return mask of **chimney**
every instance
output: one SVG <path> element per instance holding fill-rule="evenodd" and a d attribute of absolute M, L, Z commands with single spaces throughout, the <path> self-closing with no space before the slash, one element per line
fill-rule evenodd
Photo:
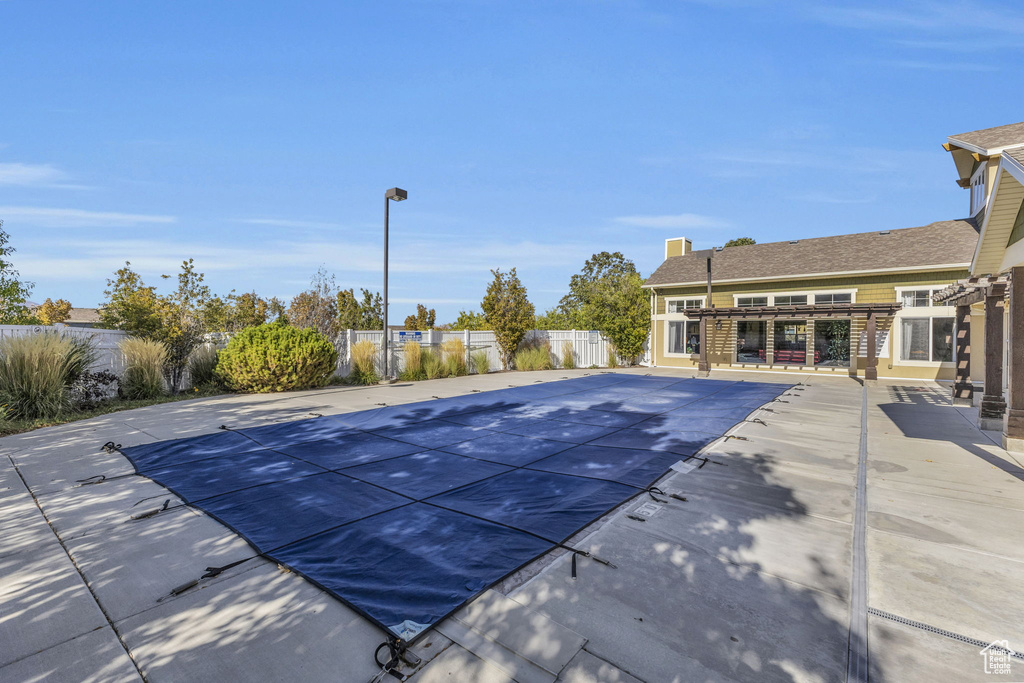
<path fill-rule="evenodd" d="M 665 239 L 665 259 L 675 256 L 686 255 L 692 251 L 692 242 L 684 237 L 679 238 Z"/>

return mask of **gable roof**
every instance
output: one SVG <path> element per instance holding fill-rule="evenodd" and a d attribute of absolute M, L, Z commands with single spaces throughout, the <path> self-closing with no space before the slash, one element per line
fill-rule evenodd
<path fill-rule="evenodd" d="M 994 154 L 1008 147 L 1024 146 L 1024 122 L 1016 123 L 949 136 L 948 143 L 957 146 L 976 152 L 988 155 Z"/>
<path fill-rule="evenodd" d="M 715 252 L 712 263 L 712 276 L 714 281 L 777 279 L 905 269 L 925 269 L 931 267 L 969 267 L 978 241 L 978 227 L 972 218 L 933 223 L 919 227 L 861 233 L 732 247 Z M 646 287 L 706 283 L 706 258 L 699 251 L 669 258 L 647 279 Z"/>

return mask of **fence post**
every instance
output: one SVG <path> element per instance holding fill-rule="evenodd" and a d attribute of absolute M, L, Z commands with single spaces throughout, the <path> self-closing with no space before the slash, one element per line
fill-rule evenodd
<path fill-rule="evenodd" d="M 351 366 L 352 352 L 352 347 L 355 341 L 355 331 L 352 329 L 346 329 L 346 354 L 345 361 L 346 365 Z"/>
<path fill-rule="evenodd" d="M 472 360 L 471 351 L 471 331 L 467 329 L 463 331 L 465 351 L 465 356 L 467 372 L 471 370 L 471 364 Z"/>

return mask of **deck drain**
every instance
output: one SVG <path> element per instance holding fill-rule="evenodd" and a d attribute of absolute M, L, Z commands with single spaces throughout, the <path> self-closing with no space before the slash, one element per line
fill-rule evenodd
<path fill-rule="evenodd" d="M 873 608 L 868 608 L 867 612 L 872 615 L 941 635 L 972 645 L 981 649 L 988 648 L 1017 659 L 1024 661 L 1024 653 L 1019 653 L 1002 647 L 994 643 L 989 643 L 916 621 Z"/>

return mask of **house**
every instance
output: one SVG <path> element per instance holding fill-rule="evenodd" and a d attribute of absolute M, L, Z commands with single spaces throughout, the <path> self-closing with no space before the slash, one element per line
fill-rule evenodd
<path fill-rule="evenodd" d="M 873 230 L 869 232 L 695 251 L 685 237 L 665 240 L 665 260 L 644 285 L 651 292 L 652 320 L 651 356 L 655 366 L 693 367 L 701 371 L 737 369 L 789 372 L 842 373 L 873 379 L 880 377 L 953 381 L 956 376 L 956 308 L 932 297 L 968 275 L 979 243 L 980 220 L 985 220 L 984 201 L 974 199 L 984 190 L 972 190 L 972 214 L 967 218 L 938 222 L 918 227 Z"/>
<path fill-rule="evenodd" d="M 1008 450 L 1024 451 L 1024 126 L 1024 122 L 950 136 L 944 146 L 950 152 L 958 174 L 958 185 L 969 189 L 972 215 L 980 228 L 980 236 L 969 265 L 968 276 L 935 296 L 935 304 L 954 307 L 971 343 L 958 364 L 954 396 L 963 401 L 973 398 L 975 378 L 983 376 L 984 394 L 980 403 L 979 420 L 981 428 L 1002 431 L 1003 446 Z"/>

